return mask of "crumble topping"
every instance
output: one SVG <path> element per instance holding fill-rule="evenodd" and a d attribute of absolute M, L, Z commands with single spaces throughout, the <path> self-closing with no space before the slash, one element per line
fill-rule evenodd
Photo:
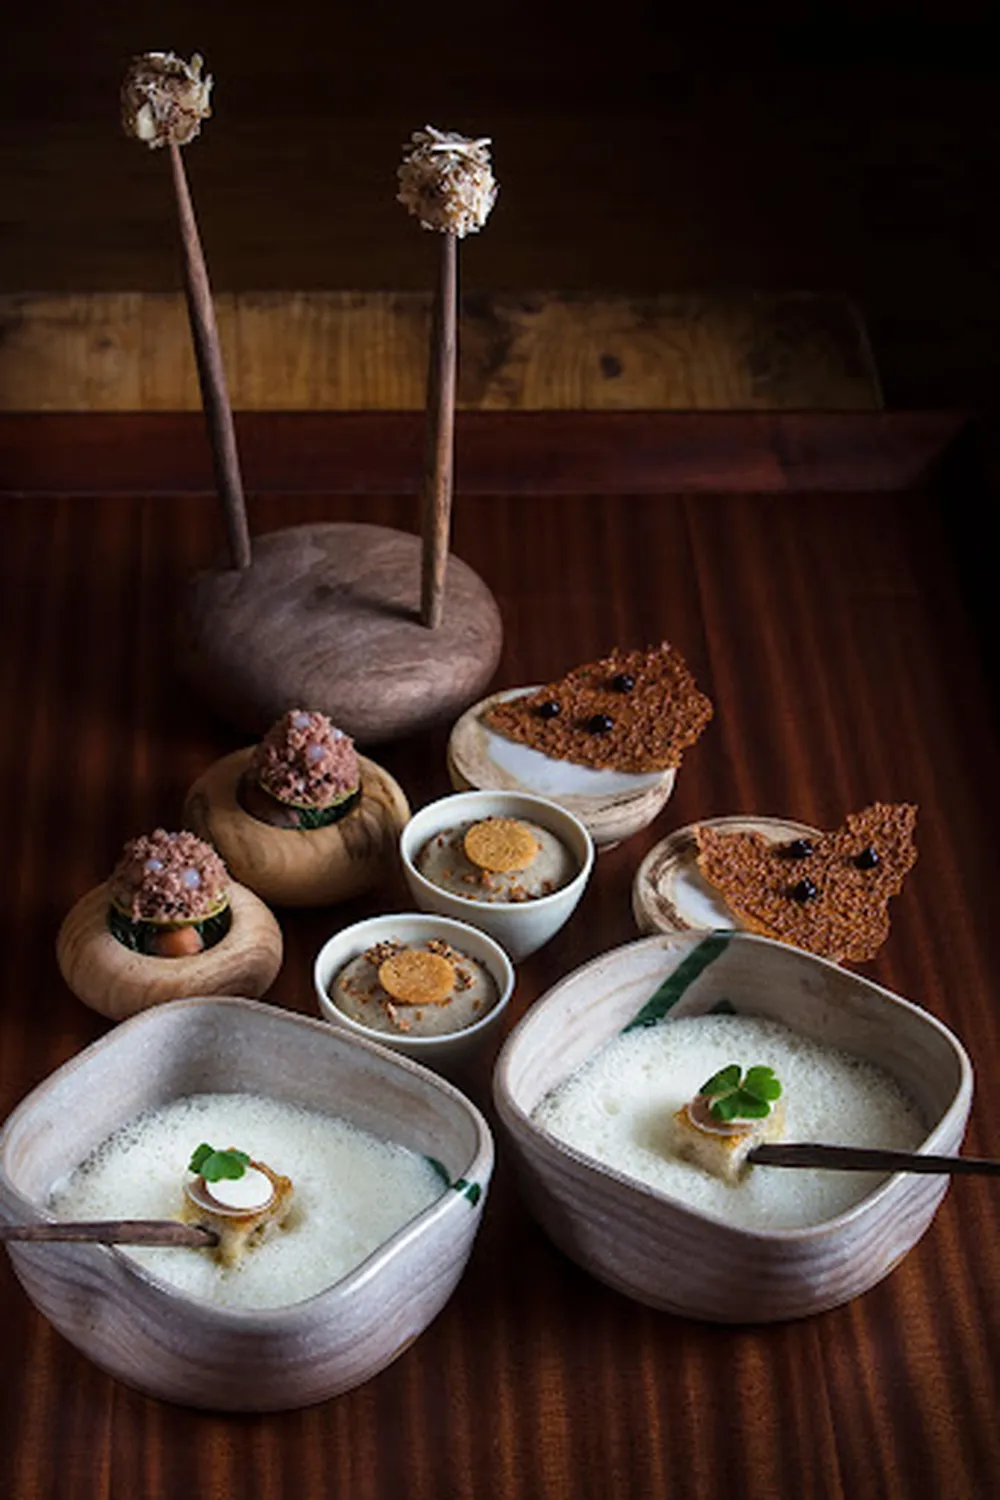
<path fill-rule="evenodd" d="M 416 217 L 425 229 L 453 233 L 460 239 L 483 228 L 498 193 L 487 148 L 491 143 L 490 138 L 472 139 L 427 125 L 424 130 L 414 132 L 397 173 L 399 185 L 398 200 Z"/>
<path fill-rule="evenodd" d="M 122 85 L 121 92 L 122 123 L 126 134 L 146 143 L 152 150 L 168 144 L 186 145 L 198 135 L 202 119 L 211 116 L 209 98 L 213 82 L 211 75 L 201 76 L 202 60 L 196 53 L 188 63 L 171 52 L 150 52 L 134 57 Z"/>

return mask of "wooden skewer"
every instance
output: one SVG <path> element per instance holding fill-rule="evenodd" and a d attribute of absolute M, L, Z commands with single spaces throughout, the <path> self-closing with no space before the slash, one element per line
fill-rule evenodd
<path fill-rule="evenodd" d="M 118 1243 L 151 1246 L 175 1246 L 200 1248 L 218 1244 L 218 1234 L 200 1226 L 167 1220 L 111 1220 L 107 1221 L 81 1221 L 48 1222 L 18 1225 L 0 1224 L 0 1242 L 91 1242 L 111 1244 Z"/>
<path fill-rule="evenodd" d="M 437 629 L 443 614 L 446 569 L 449 547 L 453 477 L 457 350 L 457 236 L 451 232 L 443 232 L 438 282 L 433 305 L 427 388 L 427 431 L 421 519 L 422 534 L 421 619 L 426 628 Z"/>
<path fill-rule="evenodd" d="M 754 1165 L 799 1168 L 821 1168 L 861 1171 L 927 1173 L 945 1173 L 953 1175 L 1000 1175 L 1000 1160 L 956 1156 L 926 1155 L 900 1151 L 802 1143 L 775 1143 L 756 1146 L 749 1152 L 747 1160 Z"/>
<path fill-rule="evenodd" d="M 186 296 L 202 398 L 208 429 L 217 486 L 222 500 L 232 567 L 242 569 L 251 565 L 250 537 L 232 413 L 224 371 L 219 334 L 206 266 L 180 148 L 174 141 L 168 145 L 179 220 Z"/>

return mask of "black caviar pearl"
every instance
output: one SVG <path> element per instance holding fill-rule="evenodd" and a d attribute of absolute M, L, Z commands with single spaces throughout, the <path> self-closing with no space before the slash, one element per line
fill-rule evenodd
<path fill-rule="evenodd" d="M 867 846 L 856 856 L 855 863 L 858 868 L 864 870 L 869 870 L 875 868 L 880 862 L 880 858 L 876 850 L 871 846 Z"/>
<path fill-rule="evenodd" d="M 560 704 L 555 700 L 547 700 L 540 704 L 537 710 L 538 715 L 543 719 L 547 720 L 558 716 L 561 711 Z"/>
<path fill-rule="evenodd" d="M 818 887 L 809 878 L 804 878 L 789 889 L 788 894 L 798 902 L 804 903 L 817 897 L 819 893 Z"/>
<path fill-rule="evenodd" d="M 614 726 L 614 720 L 608 715 L 603 713 L 599 713 L 592 716 L 587 722 L 587 727 L 590 732 L 597 734 L 605 734 L 611 731 Z"/>
<path fill-rule="evenodd" d="M 806 838 L 796 838 L 785 846 L 785 854 L 792 859 L 804 859 L 810 857 L 814 851 L 812 843 Z"/>
<path fill-rule="evenodd" d="M 622 693 L 628 693 L 632 691 L 635 686 L 635 680 L 633 676 L 625 671 L 612 677 L 611 686 L 615 691 Z"/>

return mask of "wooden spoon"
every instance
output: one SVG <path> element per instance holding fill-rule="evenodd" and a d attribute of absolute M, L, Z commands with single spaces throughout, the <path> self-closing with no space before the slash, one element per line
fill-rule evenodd
<path fill-rule="evenodd" d="M 213 1231 L 196 1225 L 167 1220 L 111 1220 L 107 1221 L 47 1222 L 16 1225 L 0 1224 L 0 1242 L 93 1242 L 110 1244 L 119 1243 L 150 1246 L 176 1246 L 200 1248 L 218 1244 L 218 1235 Z"/>
<path fill-rule="evenodd" d="M 765 1166 L 823 1168 L 860 1171 L 1000 1175 L 1000 1160 L 957 1156 L 927 1155 L 893 1150 L 860 1148 L 806 1143 L 775 1143 L 759 1145 L 751 1149 L 746 1159 L 749 1163 Z"/>

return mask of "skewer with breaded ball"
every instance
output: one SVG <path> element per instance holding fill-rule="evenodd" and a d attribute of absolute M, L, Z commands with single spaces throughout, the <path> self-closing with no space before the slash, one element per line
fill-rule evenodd
<path fill-rule="evenodd" d="M 209 100 L 213 82 L 211 75 L 202 76 L 202 59 L 196 54 L 189 63 L 171 52 L 150 52 L 134 57 L 121 87 L 122 123 L 127 134 L 154 149 L 164 147 L 168 150 L 179 222 L 186 296 L 202 397 L 213 458 L 216 480 L 224 511 L 232 567 L 242 569 L 250 567 L 251 553 L 245 502 L 233 420 L 210 284 L 180 148 L 196 138 L 203 120 L 211 115 Z"/>
<path fill-rule="evenodd" d="M 489 158 L 490 138 L 473 139 L 428 125 L 424 130 L 414 132 L 398 171 L 398 199 L 419 221 L 422 227 L 441 234 L 441 258 L 433 309 L 428 377 L 426 458 L 422 504 L 422 536 L 421 617 L 424 625 L 436 630 L 443 615 L 453 481 L 454 419 L 457 359 L 457 241 L 482 229 L 499 193 Z"/>

